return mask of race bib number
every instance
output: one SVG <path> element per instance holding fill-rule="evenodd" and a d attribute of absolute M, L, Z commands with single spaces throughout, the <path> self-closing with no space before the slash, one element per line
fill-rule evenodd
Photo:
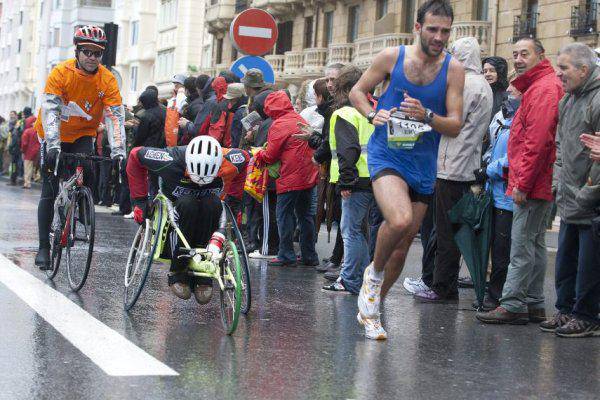
<path fill-rule="evenodd" d="M 424 133 L 432 130 L 431 126 L 422 122 L 410 119 L 402 113 L 397 112 L 392 114 L 387 126 L 388 146 L 389 148 L 410 150 L 414 148 L 415 145 L 422 135 Z"/>

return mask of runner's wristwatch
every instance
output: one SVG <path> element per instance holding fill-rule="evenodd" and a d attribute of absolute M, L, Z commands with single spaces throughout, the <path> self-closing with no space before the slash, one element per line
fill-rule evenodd
<path fill-rule="evenodd" d="M 425 110 L 425 116 L 423 120 L 424 123 L 429 124 L 433 121 L 434 116 L 434 112 L 431 109 L 427 108 Z"/>
<path fill-rule="evenodd" d="M 376 111 L 372 111 L 367 115 L 367 119 L 370 124 L 373 124 L 373 120 L 375 117 L 377 113 Z"/>

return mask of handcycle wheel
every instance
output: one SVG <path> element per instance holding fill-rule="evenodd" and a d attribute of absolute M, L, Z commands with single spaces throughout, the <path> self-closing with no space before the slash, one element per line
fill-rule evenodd
<path fill-rule="evenodd" d="M 226 230 L 227 240 L 232 240 L 235 244 L 241 261 L 242 283 L 242 297 L 241 312 L 247 315 L 251 307 L 251 288 L 249 268 L 249 261 L 242 235 L 239 229 L 235 218 L 229 206 L 226 203 L 224 206 L 228 222 L 231 222 L 232 231 Z"/>
<path fill-rule="evenodd" d="M 220 293 L 220 308 L 223 325 L 227 335 L 231 335 L 236 330 L 239 319 L 242 297 L 241 277 L 242 277 L 240 258 L 238 251 L 234 242 L 229 240 L 225 243 L 223 257 L 220 263 L 220 276 L 224 284 L 224 288 Z"/>
<path fill-rule="evenodd" d="M 62 252 L 62 248 L 60 245 L 60 232 L 62 232 L 63 226 L 58 224 L 56 227 L 55 225 L 50 233 L 50 249 L 51 265 L 52 269 L 46 270 L 45 273 L 49 279 L 53 279 L 56 275 L 58 271 L 61 260 Z M 59 218 L 58 216 L 54 218 Z"/>
<path fill-rule="evenodd" d="M 95 215 L 94 204 L 91 192 L 88 187 L 77 187 L 72 196 L 67 214 L 69 229 L 67 240 L 67 246 L 65 246 L 68 281 L 72 290 L 76 292 L 80 290 L 84 285 L 88 275 L 92 259 L 95 234 Z"/>
<path fill-rule="evenodd" d="M 139 298 L 143 289 L 160 242 L 159 237 L 163 228 L 163 210 L 159 200 L 154 200 L 152 206 L 154 211 L 152 219 L 146 219 L 144 224 L 139 226 L 130 249 L 125 270 L 124 287 L 124 309 L 128 311 L 133 308 Z"/>

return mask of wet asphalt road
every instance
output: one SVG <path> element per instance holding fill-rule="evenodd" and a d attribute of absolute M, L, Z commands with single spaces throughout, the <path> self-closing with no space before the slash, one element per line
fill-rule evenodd
<path fill-rule="evenodd" d="M 54 282 L 50 282 L 32 265 L 37 243 L 36 209 L 39 191 L 4 186 L 6 181 L 0 181 L 0 252 L 26 271 L 55 288 L 100 321 L 179 373 L 177 377 L 112 377 L 107 375 L 5 286 L 0 283 L 0 399 L 346 399 L 435 398 L 474 399 L 542 398 L 547 399 L 597 399 L 600 392 L 600 339 L 561 339 L 541 332 L 533 323 L 526 326 L 485 326 L 478 323 L 469 307 L 474 296 L 472 291 L 462 289 L 460 305 L 432 305 L 415 303 L 399 284 L 392 290 L 384 306 L 383 321 L 389 336 L 387 342 L 379 343 L 365 340 L 356 318 L 356 297 L 322 293 L 323 278 L 308 267 L 269 270 L 264 263 L 253 262 L 251 269 L 253 289 L 253 307 L 248 317 L 243 317 L 233 337 L 224 336 L 221 325 L 217 295 L 207 307 L 176 299 L 168 292 L 164 267 L 154 269 L 142 297 L 132 312 L 126 315 L 122 308 L 122 279 L 126 255 L 136 224 L 108 214 L 107 209 L 97 208 L 95 255 L 87 284 L 78 295 L 70 293 L 63 268 Z M 409 256 L 403 276 L 416 276 L 420 268 L 420 244 L 416 242 Z M 546 283 L 547 309 L 551 313 L 554 299 L 552 262 Z M 322 233 L 318 249 L 321 257 L 327 256 L 332 246 Z"/>

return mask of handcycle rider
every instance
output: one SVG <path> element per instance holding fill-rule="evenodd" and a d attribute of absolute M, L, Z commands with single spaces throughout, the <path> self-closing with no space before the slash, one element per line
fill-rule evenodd
<path fill-rule="evenodd" d="M 217 140 L 209 136 L 197 136 L 188 145 L 166 148 L 136 147 L 131 151 L 127 164 L 127 173 L 135 221 L 142 224 L 149 215 L 151 206 L 148 197 L 148 173 L 153 173 L 161 179 L 161 192 L 174 203 L 176 221 L 182 233 L 192 247 L 204 247 L 216 257 L 220 254 L 225 238 L 221 199 L 228 189 L 237 175 L 244 172 L 250 158 L 245 150 L 222 148 Z M 166 241 L 171 261 L 168 283 L 173 294 L 182 299 L 190 299 L 192 291 L 198 304 L 207 304 L 212 296 L 212 279 L 203 277 L 190 277 L 187 272 L 189 258 L 182 255 L 179 250 L 183 245 L 175 232 L 171 231 Z"/>
<path fill-rule="evenodd" d="M 74 35 L 75 57 L 56 65 L 49 74 L 41 101 L 41 106 L 35 128 L 41 140 L 40 158 L 43 179 L 41 195 L 38 207 L 39 249 L 34 262 L 43 270 L 51 269 L 49 232 L 54 212 L 53 204 L 58 193 L 59 178 L 53 173 L 61 151 L 67 153 L 94 154 L 94 141 L 98 127 L 103 118 L 111 147 L 111 155 L 112 159 L 125 157 L 124 109 L 117 82 L 112 73 L 100 63 L 107 41 L 104 31 L 97 26 L 84 26 L 77 29 Z M 93 177 L 90 164 L 84 163 L 84 184 L 89 187 Z"/>

